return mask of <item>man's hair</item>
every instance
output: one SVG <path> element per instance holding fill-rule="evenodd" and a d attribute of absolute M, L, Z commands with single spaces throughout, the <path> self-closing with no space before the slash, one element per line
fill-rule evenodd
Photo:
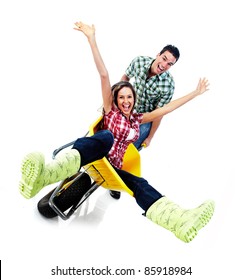
<path fill-rule="evenodd" d="M 167 45 L 160 51 L 160 55 L 166 51 L 168 51 L 176 58 L 176 62 L 177 62 L 180 56 L 180 52 L 179 52 L 178 48 L 173 45 Z"/>

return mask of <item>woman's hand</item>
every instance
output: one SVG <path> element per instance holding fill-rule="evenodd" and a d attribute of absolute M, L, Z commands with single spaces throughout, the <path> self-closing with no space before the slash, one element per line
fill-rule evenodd
<path fill-rule="evenodd" d="M 208 88 L 209 84 L 208 80 L 205 78 L 201 79 L 200 79 L 198 84 L 196 90 L 197 95 L 203 94 L 205 91 L 209 90 Z"/>
<path fill-rule="evenodd" d="M 95 27 L 94 25 L 90 25 L 92 26 L 82 23 L 84 22 L 78 21 L 80 22 L 75 22 L 76 28 L 74 28 L 75 30 L 83 32 L 85 36 L 89 39 L 93 36 L 95 35 Z"/>

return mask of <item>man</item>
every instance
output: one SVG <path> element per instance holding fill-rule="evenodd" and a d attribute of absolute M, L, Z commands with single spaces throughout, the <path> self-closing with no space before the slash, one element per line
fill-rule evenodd
<path fill-rule="evenodd" d="M 161 51 L 154 59 L 150 57 L 141 56 L 137 57 L 132 61 L 121 79 L 128 81 L 132 78 L 134 78 L 133 86 L 134 86 L 137 95 L 136 110 L 141 113 L 150 112 L 159 107 L 163 107 L 165 104 L 169 103 L 173 96 L 175 85 L 172 75 L 168 71 L 177 61 L 180 55 L 179 51 L 175 46 L 167 45 Z M 141 132 L 139 140 L 134 144 L 139 151 L 142 147 L 142 144 L 148 147 L 152 139 L 160 124 L 161 119 L 160 119 L 145 126 L 141 126 Z"/>
<path fill-rule="evenodd" d="M 150 112 L 170 102 L 174 94 L 175 84 L 173 77 L 168 70 L 176 63 L 180 56 L 179 49 L 172 45 L 166 45 L 157 55 L 155 59 L 147 56 L 139 56 L 133 59 L 120 80 L 129 81 L 134 77 L 133 85 L 137 95 L 136 108 L 135 106 L 136 111 L 141 113 Z M 140 151 L 143 146 L 149 146 L 160 124 L 162 117 L 150 123 L 142 124 L 140 127 L 140 137 L 134 144 L 136 148 Z M 116 199 L 120 199 L 120 192 L 114 191 L 110 191 L 110 195 Z"/>

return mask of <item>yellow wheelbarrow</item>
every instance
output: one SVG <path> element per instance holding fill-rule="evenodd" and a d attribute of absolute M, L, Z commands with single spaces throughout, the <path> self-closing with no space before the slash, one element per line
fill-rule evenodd
<path fill-rule="evenodd" d="M 81 168 L 79 172 L 73 176 L 64 180 L 54 189 L 39 201 L 38 205 L 38 209 L 41 214 L 47 218 L 52 218 L 58 216 L 65 220 L 67 220 L 86 199 L 97 189 L 101 186 L 110 190 L 114 190 L 122 192 L 126 192 L 133 197 L 133 193 L 126 185 L 109 162 L 106 157 L 103 158 L 93 162 Z M 140 154 L 133 144 L 130 144 L 125 154 L 122 169 L 131 173 L 137 176 L 141 176 Z M 90 126 L 89 131 L 85 136 L 86 137 L 94 135 L 99 129 L 102 116 Z M 53 152 L 53 158 L 62 150 L 73 145 L 75 141 L 74 141 L 60 147 Z"/>

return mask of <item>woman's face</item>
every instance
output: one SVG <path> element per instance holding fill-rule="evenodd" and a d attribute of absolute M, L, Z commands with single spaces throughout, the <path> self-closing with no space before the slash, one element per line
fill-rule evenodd
<path fill-rule="evenodd" d="M 118 107 L 124 115 L 125 115 L 128 119 L 132 111 L 134 104 L 134 98 L 132 90 L 128 87 L 124 87 L 120 89 L 117 96 L 117 103 Z"/>

